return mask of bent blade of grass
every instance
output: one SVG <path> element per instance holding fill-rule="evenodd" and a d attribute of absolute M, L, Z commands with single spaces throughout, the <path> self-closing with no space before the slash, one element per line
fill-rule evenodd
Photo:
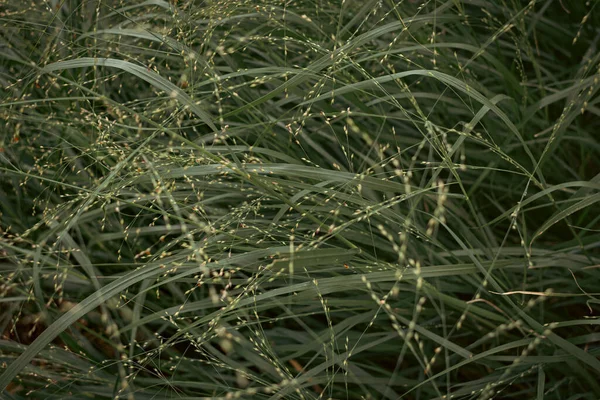
<path fill-rule="evenodd" d="M 273 163 L 267 163 L 263 164 L 245 164 L 242 171 L 245 171 L 269 176 L 273 174 L 280 174 L 289 177 L 298 177 L 313 180 L 317 179 L 322 180 L 328 180 L 336 182 L 354 182 L 368 188 L 379 191 L 391 191 L 401 193 L 405 193 L 405 185 L 394 181 L 381 179 L 370 176 L 309 166 L 294 165 Z M 161 171 L 162 178 L 179 178 L 197 176 L 203 176 L 228 172 L 234 169 L 221 164 L 211 164 L 205 165 L 170 169 Z M 150 181 L 149 176 L 142 176 L 134 179 L 134 183 L 146 183 Z"/>
<path fill-rule="evenodd" d="M 556 213 L 543 223 L 541 227 L 539 227 L 532 237 L 531 244 L 533 244 L 533 241 L 544 233 L 548 229 L 555 224 L 559 222 L 574 213 L 592 205 L 600 200 L 600 192 L 585 198 L 574 204 Z"/>
<path fill-rule="evenodd" d="M 429 278 L 471 275 L 477 273 L 478 269 L 474 264 L 459 264 L 455 265 L 445 265 L 424 267 L 418 275 L 411 269 L 403 269 L 401 279 L 411 281 L 420 278 Z M 316 292 L 313 281 L 309 281 L 272 289 L 264 293 L 259 294 L 252 298 L 240 300 L 237 304 L 238 308 L 269 300 L 273 298 L 294 293 L 309 292 Z M 211 307 L 210 299 L 187 303 L 183 306 L 178 306 L 165 309 L 144 317 L 135 324 L 131 324 L 121 328 L 120 332 L 126 332 L 134 327 L 158 320 L 167 315 L 181 314 L 203 310 Z M 323 295 L 350 290 L 357 284 L 362 283 L 362 275 L 345 276 L 341 283 L 339 277 L 325 278 L 319 279 L 319 291 Z M 451 303 L 453 307 L 462 310 L 468 307 L 471 312 L 485 318 L 497 320 L 502 317 L 495 316 L 487 310 L 481 308 L 474 304 L 467 304 L 462 300 L 456 299 Z M 389 271 L 373 272 L 366 274 L 371 283 L 398 282 L 398 272 L 394 269 Z M 220 315 L 220 311 L 216 311 L 196 321 L 191 326 L 203 324 Z M 179 278 L 192 275 L 197 273 L 196 268 L 189 268 L 189 270 L 177 275 Z M 502 268 L 510 265 L 502 260 L 496 263 L 496 268 Z M 222 261 L 214 266 L 221 267 Z M 257 252 L 257 254 L 269 254 L 266 252 Z M 445 296 L 438 292 L 435 296 Z M 281 251 L 287 247 L 280 247 Z M 484 265 L 491 265 L 491 263 L 484 263 Z M 498 321 L 505 321 L 504 317 Z"/>
<path fill-rule="evenodd" d="M 537 164 L 536 160 L 516 127 L 509 117 L 497 106 L 491 101 L 472 87 L 458 79 L 450 75 L 434 70 L 411 70 L 387 75 L 347 85 L 337 89 L 333 92 L 326 93 L 300 103 L 300 105 L 309 105 L 318 101 L 328 99 L 334 96 L 340 96 L 346 93 L 380 87 L 381 83 L 391 82 L 406 77 L 415 75 L 434 78 L 448 86 L 452 87 L 463 93 L 487 107 L 502 120 L 517 139 L 530 159 L 533 165 Z M 536 185 L 540 186 L 540 184 L 530 172 L 528 175 Z M 523 168 L 524 173 L 528 171 Z"/>
<path fill-rule="evenodd" d="M 162 270 L 161 266 L 162 262 L 147 265 L 147 266 L 129 273 L 96 291 L 85 299 L 76 305 L 60 317 L 41 333 L 39 337 L 12 363 L 6 369 L 0 376 L 0 390 L 4 391 L 10 383 L 34 358 L 41 351 L 72 324 L 92 310 L 114 296 L 135 284 L 143 280 L 160 274 Z"/>
<path fill-rule="evenodd" d="M 526 205 L 536 200 L 546 196 L 550 196 L 552 192 L 557 191 L 564 191 L 564 190 L 572 187 L 576 187 L 580 188 L 574 197 L 579 197 L 583 193 L 582 190 L 589 189 L 596 189 L 600 190 L 600 182 L 589 181 L 572 181 L 550 186 L 520 202 L 486 224 L 486 226 L 492 225 L 506 218 L 516 211 L 521 209 Z"/>
<path fill-rule="evenodd" d="M 40 71 L 42 73 L 58 71 L 68 69 L 102 66 L 120 69 L 144 80 L 156 88 L 177 99 L 196 115 L 208 126 L 216 133 L 218 130 L 209 114 L 205 111 L 186 93 L 180 88 L 165 78 L 147 68 L 127 61 L 109 58 L 98 58 L 83 57 L 72 60 L 62 61 L 49 64 L 43 67 Z"/>
<path fill-rule="evenodd" d="M 222 117 L 227 118 L 256 107 L 265 102 L 290 89 L 294 88 L 307 81 L 312 74 L 315 74 L 334 64 L 342 58 L 346 57 L 346 53 L 386 33 L 393 32 L 404 27 L 408 24 L 415 22 L 430 22 L 433 15 L 426 15 L 420 16 L 418 15 L 414 17 L 409 17 L 402 21 L 395 21 L 369 31 L 355 38 L 348 43 L 330 53 L 325 55 L 307 67 L 303 72 L 298 74 L 267 94 L 240 107 L 226 114 Z M 451 1 L 448 1 L 441 6 L 437 8 L 438 12 L 452 5 Z M 453 16 L 442 16 L 436 15 L 436 18 L 440 20 L 447 19 L 452 20 L 457 18 Z"/>

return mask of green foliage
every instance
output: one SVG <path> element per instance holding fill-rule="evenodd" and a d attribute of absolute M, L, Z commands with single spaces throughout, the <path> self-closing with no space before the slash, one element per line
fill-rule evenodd
<path fill-rule="evenodd" d="M 0 111 L 4 128 L 0 134 L 0 390 L 3 398 L 252 399 L 600 399 L 600 148 L 600 10 L 597 1 L 508 0 L 180 1 L 53 0 L 39 3 L 4 0 L 0 9 Z"/>

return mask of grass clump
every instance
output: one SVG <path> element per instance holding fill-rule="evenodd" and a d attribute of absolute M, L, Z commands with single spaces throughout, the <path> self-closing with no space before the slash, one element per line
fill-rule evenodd
<path fill-rule="evenodd" d="M 600 187 L 600 51 L 600 12 L 595 1 L 296 1 L 73 1 L 23 2 L 4 0 L 0 16 L 1 144 L 0 163 L 1 233 L 0 294 L 0 389 L 4 398 L 73 398 L 498 399 L 599 399 Z"/>

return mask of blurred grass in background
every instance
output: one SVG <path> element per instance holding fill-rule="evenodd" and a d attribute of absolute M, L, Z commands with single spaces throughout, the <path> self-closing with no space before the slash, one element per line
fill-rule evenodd
<path fill-rule="evenodd" d="M 0 134 L 0 333 L 0 388 L 3 398 L 248 399 L 600 399 L 600 95 L 600 10 L 597 1 L 538 0 L 312 1 L 3 1 L 0 7 L 0 66 L 2 130 Z"/>

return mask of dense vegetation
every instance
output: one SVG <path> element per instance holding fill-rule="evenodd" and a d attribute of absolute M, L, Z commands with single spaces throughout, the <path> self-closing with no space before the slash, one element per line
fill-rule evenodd
<path fill-rule="evenodd" d="M 374 0 L 222 1 L 3 0 L 0 9 L 0 219 L 0 389 L 2 398 L 245 399 L 599 399 L 600 386 L 600 2 L 556 0 Z"/>

